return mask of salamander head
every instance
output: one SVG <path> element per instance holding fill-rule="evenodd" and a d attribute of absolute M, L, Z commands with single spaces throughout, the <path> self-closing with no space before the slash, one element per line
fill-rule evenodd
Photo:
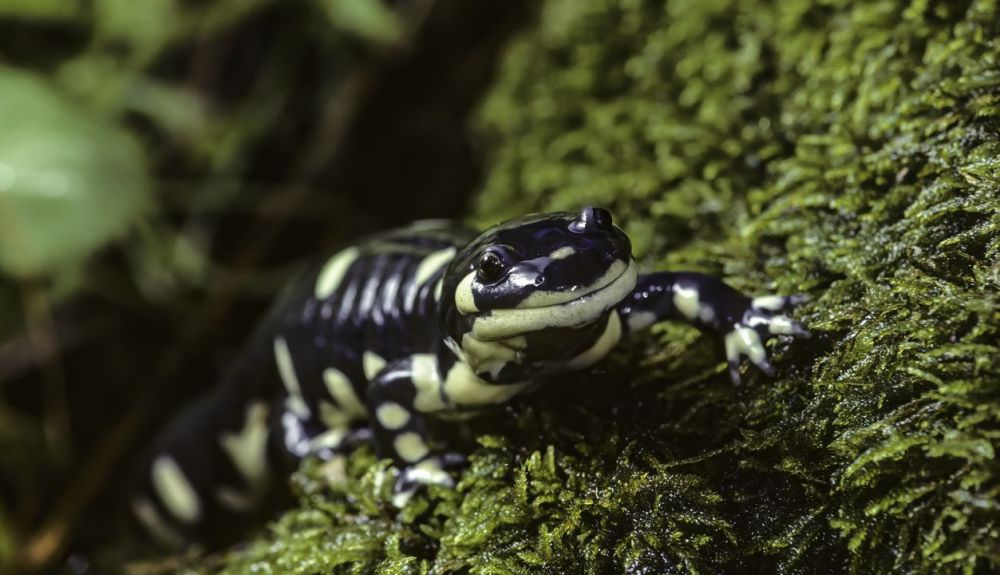
<path fill-rule="evenodd" d="M 454 306 L 472 336 L 479 341 L 495 341 L 533 332 L 585 327 L 603 320 L 607 312 L 630 293 L 636 283 L 636 268 L 631 256 L 631 242 L 621 229 L 613 225 L 610 213 L 600 208 L 587 207 L 577 213 L 563 212 L 532 215 L 510 220 L 487 230 L 465 248 L 450 264 L 445 279 L 445 294 L 454 294 Z"/>

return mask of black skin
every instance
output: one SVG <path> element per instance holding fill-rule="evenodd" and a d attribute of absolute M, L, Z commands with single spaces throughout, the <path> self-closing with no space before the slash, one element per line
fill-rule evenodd
<path fill-rule="evenodd" d="M 180 415 L 157 439 L 150 456 L 174 460 L 200 504 L 196 517 L 178 518 L 186 509 L 169 499 L 151 466 L 144 469 L 134 504 L 146 501 L 178 540 L 217 543 L 232 524 L 245 523 L 252 510 L 237 509 L 218 494 L 220 489 L 258 496 L 265 487 L 272 488 L 305 456 L 331 458 L 358 443 L 372 441 L 378 455 L 391 460 L 400 471 L 396 485 L 400 506 L 420 484 L 453 485 L 447 470 L 462 464 L 462 455 L 437 449 L 427 436 L 427 418 L 477 410 L 506 401 L 549 373 L 586 368 L 602 358 L 621 338 L 663 320 L 680 320 L 725 337 L 731 378 L 738 382 L 740 357 L 747 354 L 764 373 L 774 373 L 762 344 L 774 335 L 808 336 L 804 326 L 782 314 L 802 301 L 800 296 L 751 299 L 711 275 L 688 272 L 659 272 L 636 276 L 630 242 L 605 209 L 587 207 L 579 211 L 533 215 L 504 222 L 478 235 L 450 223 L 425 224 L 372 237 L 332 258 L 297 281 L 253 336 L 246 352 L 214 391 Z M 219 438 L 233 438 L 252 427 L 248 418 L 255 408 L 267 415 L 266 444 L 259 451 L 271 473 L 266 481 L 246 475 Z"/>

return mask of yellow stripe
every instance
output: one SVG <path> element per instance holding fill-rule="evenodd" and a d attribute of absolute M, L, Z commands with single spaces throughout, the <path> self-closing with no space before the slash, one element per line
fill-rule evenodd
<path fill-rule="evenodd" d="M 333 256 L 324 266 L 318 275 L 315 290 L 315 297 L 320 300 L 326 299 L 334 293 L 343 279 L 350 266 L 359 256 L 360 252 L 358 248 L 352 247 L 344 250 Z"/>
<path fill-rule="evenodd" d="M 154 460 L 152 468 L 152 477 L 154 486 L 165 506 L 176 518 L 183 522 L 190 524 L 195 522 L 201 517 L 201 507 L 198 495 L 175 460 L 171 457 L 162 454 Z"/>

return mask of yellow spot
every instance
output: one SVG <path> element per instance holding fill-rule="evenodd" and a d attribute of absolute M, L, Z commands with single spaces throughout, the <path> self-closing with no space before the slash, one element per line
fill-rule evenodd
<path fill-rule="evenodd" d="M 405 478 L 414 482 L 425 485 L 438 485 L 446 487 L 454 487 L 454 480 L 442 469 L 436 458 L 427 458 L 416 465 L 409 468 L 405 471 Z"/>
<path fill-rule="evenodd" d="M 699 314 L 699 319 L 705 323 L 709 323 L 715 319 L 715 311 L 711 306 L 707 305 L 702 305 Z"/>
<path fill-rule="evenodd" d="M 325 426 L 333 428 L 340 428 L 347 427 L 353 419 L 352 416 L 329 401 L 321 400 L 319 403 L 319 411 L 321 420 Z"/>
<path fill-rule="evenodd" d="M 784 306 L 785 298 L 781 296 L 769 295 L 771 296 L 762 296 L 754 298 L 751 303 L 751 306 L 756 309 L 779 310 Z"/>
<path fill-rule="evenodd" d="M 444 391 L 450 401 L 460 405 L 473 406 L 496 404 L 505 402 L 528 386 L 530 382 L 507 384 L 488 383 L 476 375 L 466 363 L 459 361 L 450 368 L 444 383 Z"/>
<path fill-rule="evenodd" d="M 309 451 L 316 452 L 322 449 L 328 449 L 332 450 L 339 449 L 342 445 L 344 440 L 347 435 L 347 430 L 343 428 L 329 429 L 312 438 L 309 442 Z"/>
<path fill-rule="evenodd" d="M 606 356 L 611 349 L 619 342 L 621 335 L 621 322 L 617 311 L 612 311 L 609 316 L 607 323 L 604 330 L 593 346 L 579 355 L 569 362 L 568 367 L 572 369 L 578 369 L 590 366 Z"/>
<path fill-rule="evenodd" d="M 495 377 L 507 363 L 515 361 L 518 356 L 518 351 L 504 344 L 506 340 L 498 342 L 484 342 L 477 339 L 470 333 L 465 333 L 462 339 L 461 356 L 469 365 L 473 371 L 478 373 L 489 372 Z"/>
<path fill-rule="evenodd" d="M 320 469 L 321 476 L 325 479 L 327 485 L 332 488 L 340 490 L 345 489 L 348 483 L 347 462 L 347 457 L 336 453 L 333 457 L 323 463 Z"/>
<path fill-rule="evenodd" d="M 436 272 L 444 265 L 453 259 L 456 252 L 456 248 L 450 247 L 432 253 L 425 257 L 418 266 L 413 279 L 414 285 L 422 285 Z"/>
<path fill-rule="evenodd" d="M 169 456 L 161 455 L 154 460 L 152 468 L 152 478 L 154 486 L 165 506 L 178 520 L 190 524 L 196 522 L 201 516 L 201 507 L 198 495 L 175 460 Z"/>
<path fill-rule="evenodd" d="M 564 246 L 556 250 L 549 254 L 549 258 L 556 260 L 564 259 L 576 253 L 576 251 L 573 247 L 569 246 Z"/>
<path fill-rule="evenodd" d="M 387 429 L 396 430 L 405 426 L 410 421 L 410 414 L 406 409 L 397 403 L 389 402 L 378 407 L 376 411 L 376 415 L 380 424 Z"/>
<path fill-rule="evenodd" d="M 673 301 L 675 306 L 686 318 L 690 320 L 698 317 L 700 304 L 699 298 L 699 294 L 696 288 L 683 286 L 675 286 L 674 290 Z"/>
<path fill-rule="evenodd" d="M 445 230 L 452 226 L 453 221 L 445 218 L 428 218 L 414 221 L 407 226 L 407 229 L 414 231 L 422 231 Z"/>
<path fill-rule="evenodd" d="M 310 411 L 304 400 L 287 343 L 283 337 L 277 337 L 274 341 L 274 351 L 277 368 L 288 395 L 286 402 L 288 409 L 304 420 L 310 415 Z"/>
<path fill-rule="evenodd" d="M 365 351 L 362 358 L 362 365 L 364 374 L 367 380 L 372 381 L 386 365 L 386 360 L 376 353 L 369 351 Z"/>
<path fill-rule="evenodd" d="M 257 500 L 255 496 L 242 493 L 230 486 L 225 485 L 216 489 L 215 494 L 216 499 L 225 506 L 230 509 L 239 512 L 245 512 L 254 508 Z"/>
<path fill-rule="evenodd" d="M 404 508 L 412 498 L 416 491 L 414 488 L 409 490 L 401 491 L 396 492 L 392 497 L 392 505 L 398 509 Z"/>
<path fill-rule="evenodd" d="M 767 323 L 770 333 L 775 334 L 792 334 L 795 332 L 792 320 L 786 316 L 780 316 L 771 317 Z"/>
<path fill-rule="evenodd" d="M 424 413 L 440 411 L 446 407 L 441 392 L 441 381 L 438 371 L 438 363 L 435 354 L 413 354 L 411 358 L 411 379 L 417 392 L 414 402 L 414 406 L 417 411 Z"/>
<path fill-rule="evenodd" d="M 160 515 L 152 503 L 146 497 L 136 499 L 131 502 L 131 506 L 133 514 L 145 528 L 149 534 L 161 543 L 167 546 L 177 548 L 183 546 L 184 542 L 183 536 L 171 527 Z"/>
<path fill-rule="evenodd" d="M 629 330 L 633 332 L 650 326 L 656 323 L 657 317 L 654 313 L 646 311 L 635 311 L 628 316 L 628 324 Z"/>
<path fill-rule="evenodd" d="M 443 287 L 443 283 L 444 279 L 442 276 L 437 282 L 434 288 L 434 292 L 433 293 L 435 301 L 440 301 L 442 293 Z"/>
<path fill-rule="evenodd" d="M 461 280 L 457 286 L 454 297 L 456 307 L 461 313 L 465 314 L 474 313 L 479 311 L 475 303 L 472 290 L 472 283 L 475 277 L 475 272 L 470 272 Z"/>
<path fill-rule="evenodd" d="M 268 437 L 267 420 L 268 410 L 265 404 L 261 402 L 256 402 L 249 405 L 246 411 L 243 429 L 238 433 L 225 432 L 220 439 L 221 446 L 249 486 L 252 493 L 248 497 L 252 499 L 266 486 L 268 475 L 266 452 L 266 445 Z"/>
<path fill-rule="evenodd" d="M 343 372 L 333 367 L 329 367 L 322 373 L 327 390 L 336 403 L 339 408 L 350 415 L 358 417 L 363 417 L 367 412 L 364 406 L 358 398 L 350 381 Z M 375 357 L 382 361 L 382 366 L 386 362 L 376 355 Z M 367 361 L 368 352 L 365 355 Z"/>
<path fill-rule="evenodd" d="M 334 293 L 343 279 L 350 266 L 358 257 L 360 253 L 359 248 L 353 247 L 341 251 L 332 257 L 324 266 L 318 275 L 315 290 L 315 297 L 320 300 L 326 299 Z"/>
<path fill-rule="evenodd" d="M 406 432 L 396 437 L 394 441 L 394 447 L 398 455 L 404 460 L 412 463 L 420 460 L 428 454 L 429 450 L 419 434 L 412 432 Z"/>
<path fill-rule="evenodd" d="M 728 360 L 737 360 L 741 354 L 745 355 L 753 362 L 758 364 L 766 358 L 766 351 L 762 345 L 759 335 L 754 329 L 745 327 L 738 327 L 725 336 L 725 344 Z"/>

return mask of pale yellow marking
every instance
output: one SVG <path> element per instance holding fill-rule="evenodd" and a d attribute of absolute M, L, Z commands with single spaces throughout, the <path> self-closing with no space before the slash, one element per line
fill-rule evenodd
<path fill-rule="evenodd" d="M 573 247 L 569 246 L 564 246 L 550 253 L 548 257 L 554 260 L 559 260 L 564 259 L 576 253 L 576 251 Z"/>
<path fill-rule="evenodd" d="M 360 250 L 356 247 L 352 247 L 343 250 L 335 255 L 324 265 L 317 278 L 315 289 L 315 297 L 320 300 L 326 299 L 332 295 L 339 286 L 351 264 L 359 258 Z"/>
<path fill-rule="evenodd" d="M 458 361 L 449 370 L 443 385 L 445 393 L 449 400 L 456 404 L 468 406 L 475 406 L 497 404 L 505 402 L 528 386 L 530 382 L 506 384 L 491 384 L 478 377 L 466 363 Z"/>
<path fill-rule="evenodd" d="M 501 342 L 486 342 L 478 340 L 470 332 L 463 335 L 461 348 L 463 360 L 477 373 L 490 372 L 495 377 L 506 364 L 517 360 L 520 352 L 505 345 Z"/>
<path fill-rule="evenodd" d="M 257 500 L 255 496 L 242 493 L 230 486 L 221 486 L 215 490 L 215 494 L 216 500 L 223 504 L 226 508 L 239 512 L 244 512 L 249 511 L 255 507 Z"/>
<path fill-rule="evenodd" d="M 321 449 L 337 449 L 341 447 L 348 431 L 344 428 L 338 428 L 336 429 L 329 429 L 314 437 L 309 442 L 309 451 L 315 452 Z"/>
<path fill-rule="evenodd" d="M 134 515 L 146 529 L 148 533 L 158 541 L 166 546 L 177 548 L 182 547 L 184 543 L 184 539 L 182 535 L 172 528 L 160 515 L 153 504 L 149 499 L 143 497 L 135 499 L 131 502 L 131 508 Z"/>
<path fill-rule="evenodd" d="M 689 320 L 697 318 L 699 314 L 700 302 L 699 294 L 696 288 L 683 286 L 674 286 L 673 302 L 676 308 Z"/>
<path fill-rule="evenodd" d="M 435 301 L 440 301 L 442 293 L 444 277 L 442 277 L 436 282 L 433 294 Z"/>
<path fill-rule="evenodd" d="M 479 311 L 475 303 L 472 290 L 472 284 L 475 277 L 475 272 L 470 272 L 457 285 L 454 297 L 456 307 L 460 313 L 467 314 Z"/>
<path fill-rule="evenodd" d="M 414 402 L 415 409 L 422 413 L 429 413 L 439 411 L 447 407 L 441 395 L 442 382 L 438 372 L 438 363 L 435 354 L 413 354 L 411 358 L 411 379 L 417 392 Z"/>
<path fill-rule="evenodd" d="M 444 343 L 455 356 L 461 361 L 465 361 L 465 353 L 462 348 L 450 335 L 444 339 Z"/>
<path fill-rule="evenodd" d="M 567 303 L 536 308 L 492 310 L 490 314 L 475 318 L 472 332 L 476 338 L 482 341 L 491 341 L 554 327 L 580 327 L 593 322 L 611 308 L 623 300 L 634 288 L 637 277 L 636 265 L 632 264 L 615 280 L 604 288 L 590 293 Z"/>
<path fill-rule="evenodd" d="M 413 490 L 401 491 L 394 493 L 391 500 L 394 507 L 401 509 L 407 505 L 412 498 L 416 491 L 414 488 Z"/>
<path fill-rule="evenodd" d="M 289 410 L 304 420 L 310 415 L 310 411 L 302 395 L 301 389 L 286 340 L 279 336 L 274 339 L 274 353 L 279 374 L 287 392 L 286 404 Z"/>
<path fill-rule="evenodd" d="M 612 311 L 609 316 L 607 323 L 604 330 L 593 346 L 576 357 L 568 363 L 568 367 L 572 369 L 580 369 L 592 365 L 607 355 L 614 346 L 620 341 L 621 335 L 621 322 L 617 311 Z"/>
<path fill-rule="evenodd" d="M 245 414 L 245 418 L 242 430 L 237 433 L 227 432 L 223 433 L 220 439 L 221 446 L 250 488 L 251 493 L 245 496 L 249 499 L 253 500 L 265 489 L 268 478 L 268 474 L 266 446 L 268 437 L 267 419 L 268 415 L 268 407 L 262 402 L 255 402 L 248 406 Z"/>
<path fill-rule="evenodd" d="M 182 470 L 174 459 L 165 455 L 160 455 L 154 461 L 152 467 L 152 476 L 153 484 L 165 507 L 179 520 L 189 524 L 194 523 L 201 517 L 201 505 L 197 493 L 185 476 Z"/>
<path fill-rule="evenodd" d="M 779 310 L 783 307 L 785 299 L 781 296 L 769 295 L 771 296 L 762 296 L 753 298 L 751 302 L 751 306 L 756 309 Z"/>
<path fill-rule="evenodd" d="M 629 315 L 627 322 L 630 331 L 632 332 L 644 329 L 656 323 L 657 317 L 655 313 L 644 311 L 635 311 Z"/>
<path fill-rule="evenodd" d="M 397 436 L 394 441 L 394 448 L 398 455 L 404 460 L 408 462 L 416 462 L 424 458 L 430 451 L 419 434 L 412 432 L 406 432 Z"/>
<path fill-rule="evenodd" d="M 741 354 L 746 355 L 753 363 L 758 363 L 764 360 L 766 356 L 766 351 L 762 345 L 759 335 L 754 329 L 746 327 L 738 327 L 725 336 L 725 346 L 727 354 L 727 358 L 732 361 L 738 360 Z"/>
<path fill-rule="evenodd" d="M 786 316 L 776 316 L 771 318 L 767 321 L 768 329 L 772 334 L 793 334 L 794 330 L 793 321 Z"/>
<path fill-rule="evenodd" d="M 281 422 L 283 433 L 283 442 L 287 449 L 291 451 L 299 457 L 303 457 L 307 454 L 308 448 L 307 441 L 301 420 L 293 413 L 284 409 L 281 413 Z"/>
<path fill-rule="evenodd" d="M 443 266 L 453 259 L 456 253 L 456 248 L 450 247 L 432 253 L 425 257 L 418 266 L 413 279 L 415 285 L 422 285 L 436 273 Z"/>
<path fill-rule="evenodd" d="M 445 218 L 430 218 L 428 219 L 416 220 L 408 225 L 407 228 L 412 231 L 423 231 L 442 230 L 450 228 L 453 221 Z"/>
<path fill-rule="evenodd" d="M 376 353 L 369 351 L 365 351 L 362 358 L 363 371 L 367 380 L 372 381 L 385 366 L 387 362 L 386 360 Z"/>
<path fill-rule="evenodd" d="M 536 290 L 516 305 L 516 309 L 539 308 L 569 302 L 605 288 L 610 285 L 627 271 L 629 265 L 620 260 L 615 260 L 609 267 L 602 276 L 588 286 L 575 286 L 571 290 L 551 291 Z"/>
<path fill-rule="evenodd" d="M 345 411 L 334 405 L 330 402 L 322 399 L 319 404 L 319 409 L 320 419 L 326 427 L 335 428 L 339 428 L 348 426 L 354 418 Z"/>
<path fill-rule="evenodd" d="M 320 469 L 321 475 L 325 480 L 327 485 L 332 488 L 341 490 L 346 488 L 348 482 L 347 465 L 347 457 L 340 454 L 336 454 L 332 457 L 323 463 Z"/>
<path fill-rule="evenodd" d="M 410 421 L 410 414 L 405 408 L 398 404 L 393 402 L 389 402 L 381 405 L 376 409 L 376 415 L 380 424 L 387 429 L 394 430 L 403 428 Z"/>
<path fill-rule="evenodd" d="M 327 390 L 336 403 L 339 408 L 350 416 L 363 417 L 367 412 L 365 407 L 357 396 L 349 379 L 343 372 L 333 367 L 329 367 L 323 371 L 323 377 Z M 385 362 L 379 356 L 383 366 Z M 367 375 L 367 364 L 366 366 L 366 377 Z"/>
<path fill-rule="evenodd" d="M 519 350 L 523 350 L 527 348 L 527 337 L 524 335 L 518 335 L 502 340 L 501 339 L 498 343 L 512 349 Z"/>
<path fill-rule="evenodd" d="M 440 466 L 439 462 L 434 458 L 428 458 L 404 471 L 405 477 L 410 480 L 423 485 L 437 485 L 447 487 L 454 487 L 454 480 Z"/>
<path fill-rule="evenodd" d="M 702 305 L 699 311 L 699 318 L 702 322 L 707 323 L 712 322 L 715 318 L 715 311 L 711 306 L 707 305 Z"/>

